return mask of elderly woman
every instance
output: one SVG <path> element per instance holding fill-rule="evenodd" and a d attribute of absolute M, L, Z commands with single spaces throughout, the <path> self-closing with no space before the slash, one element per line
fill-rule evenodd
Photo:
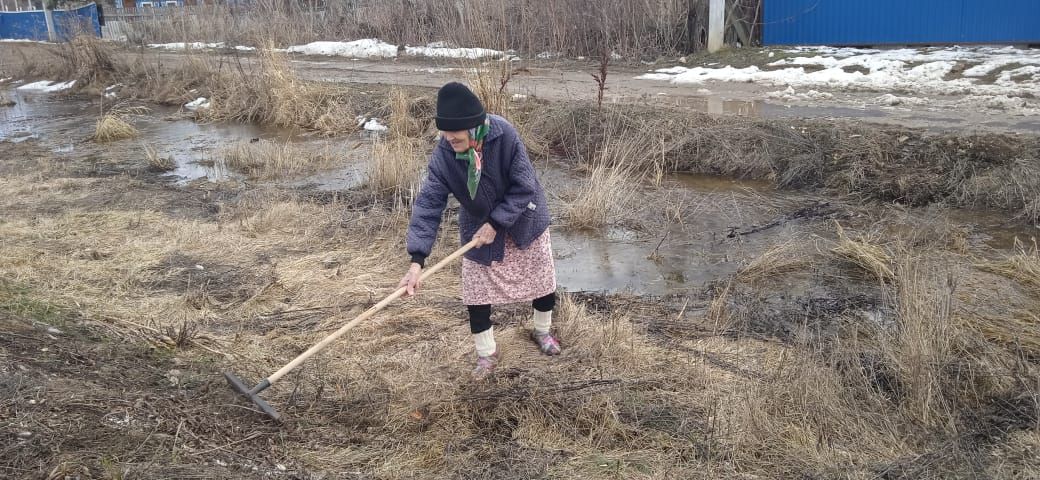
<path fill-rule="evenodd" d="M 487 114 L 478 97 L 464 85 L 455 82 L 444 85 L 438 92 L 435 122 L 442 135 L 429 160 L 428 174 L 414 203 L 406 241 L 412 264 L 400 283 L 411 296 L 420 286 L 419 278 L 426 258 L 431 252 L 450 193 L 460 202 L 459 227 L 462 244 L 475 240 L 477 246 L 465 254 L 462 266 L 462 299 L 467 308 L 477 356 L 477 366 L 473 373 L 475 379 L 484 379 L 495 371 L 499 358 L 490 317 L 492 305 L 531 301 L 534 310 L 531 338 L 546 355 L 560 354 L 560 344 L 550 331 L 552 311 L 556 301 L 556 282 L 548 229 L 550 218 L 544 193 L 524 146 L 514 127 L 501 117 Z"/>

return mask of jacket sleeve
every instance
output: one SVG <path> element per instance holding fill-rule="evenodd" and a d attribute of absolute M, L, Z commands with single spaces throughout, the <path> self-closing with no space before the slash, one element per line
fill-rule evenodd
<path fill-rule="evenodd" d="M 412 262 L 422 265 L 431 252 L 436 239 L 444 211 L 446 207 L 449 191 L 441 175 L 437 170 L 435 161 L 430 161 L 429 171 L 414 202 L 409 225 L 406 236 L 406 246 Z"/>
<path fill-rule="evenodd" d="M 517 136 L 514 141 L 514 152 L 508 176 L 509 185 L 502 201 L 490 212 L 490 221 L 496 229 L 511 228 L 525 209 L 534 208 L 547 208 L 547 205 L 536 205 L 534 202 L 541 187 L 538 182 L 537 174 L 524 146 Z"/>

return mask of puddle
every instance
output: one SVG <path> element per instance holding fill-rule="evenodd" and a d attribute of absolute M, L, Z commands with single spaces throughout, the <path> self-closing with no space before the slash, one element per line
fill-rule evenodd
<path fill-rule="evenodd" d="M 559 286 L 568 291 L 604 291 L 659 295 L 702 289 L 705 283 L 735 272 L 740 263 L 730 260 L 720 246 L 694 247 L 700 241 L 686 232 L 679 231 L 669 232 L 670 241 L 661 242 L 657 239 L 638 240 L 632 239 L 616 240 L 609 237 L 600 237 L 592 233 L 553 230 L 552 239 Z"/>
<path fill-rule="evenodd" d="M 725 242 L 726 232 L 735 227 L 759 225 L 807 202 L 800 193 L 776 191 L 769 182 L 736 180 L 702 175 L 678 174 L 666 176 L 663 184 L 689 204 L 696 207 L 696 213 L 684 217 L 683 224 L 670 223 L 652 232 L 615 227 L 599 231 L 570 231 L 554 227 L 552 233 L 559 285 L 569 291 L 603 291 L 658 295 L 702 290 L 707 282 L 733 274 L 744 261 L 804 227 L 795 222 L 762 234 Z M 115 162 L 143 161 L 146 145 L 156 150 L 160 156 L 173 158 L 177 167 L 166 175 L 179 184 L 200 179 L 220 181 L 242 177 L 230 170 L 219 156 L 219 151 L 233 143 L 255 139 L 304 143 L 323 141 L 286 130 L 264 128 L 246 124 L 200 124 L 170 108 L 153 108 L 151 113 L 133 117 L 132 122 L 141 133 L 138 139 L 100 145 L 84 140 L 92 134 L 98 111 L 97 103 L 86 99 L 10 91 L 8 95 L 18 104 L 0 111 L 0 141 L 38 141 L 60 157 L 92 155 Z M 334 140 L 336 155 L 342 157 L 336 169 L 284 182 L 289 186 L 341 191 L 359 186 L 366 177 L 365 165 L 371 154 L 373 132 L 362 132 L 355 136 Z M 999 213 L 951 210 L 950 221 L 972 226 L 979 239 L 995 248 L 1011 249 L 1016 237 L 1025 242 L 1040 232 L 1035 226 L 1010 226 Z M 733 115 L 768 115 L 776 107 L 761 102 L 729 102 L 711 105 Z M 576 180 L 570 170 L 549 164 L 538 166 L 549 189 L 557 189 Z"/>

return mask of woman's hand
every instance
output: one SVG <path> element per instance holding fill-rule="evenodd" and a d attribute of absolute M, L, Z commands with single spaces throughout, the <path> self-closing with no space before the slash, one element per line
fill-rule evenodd
<path fill-rule="evenodd" d="M 474 235 L 472 239 L 477 240 L 476 247 L 480 247 L 489 244 L 493 243 L 496 237 L 496 231 L 489 223 L 485 223 Z"/>
<path fill-rule="evenodd" d="M 418 263 L 412 263 L 408 271 L 400 281 L 398 288 L 405 287 L 407 296 L 412 296 L 418 291 L 422 284 L 420 277 L 422 268 Z"/>

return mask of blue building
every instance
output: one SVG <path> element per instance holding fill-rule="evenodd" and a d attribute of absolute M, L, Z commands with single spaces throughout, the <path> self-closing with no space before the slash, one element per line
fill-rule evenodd
<path fill-rule="evenodd" d="M 958 44 L 1040 44 L 1040 0 L 763 0 L 763 21 L 762 32 L 764 45 L 825 45 L 848 46 Z"/>

